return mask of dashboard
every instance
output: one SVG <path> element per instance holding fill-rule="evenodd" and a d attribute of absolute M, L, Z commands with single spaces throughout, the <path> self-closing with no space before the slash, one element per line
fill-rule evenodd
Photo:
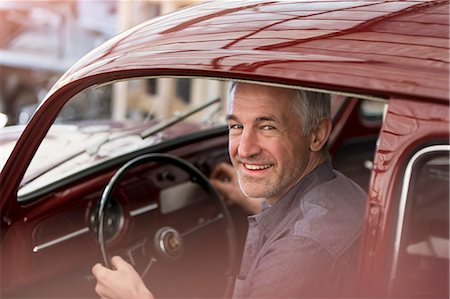
<path fill-rule="evenodd" d="M 217 291 L 207 291 L 207 295 L 224 289 L 223 279 L 217 277 L 217 270 L 223 274 L 227 268 L 227 241 L 223 219 L 224 215 L 199 184 L 193 181 L 185 171 L 174 165 L 153 163 L 146 163 L 130 170 L 120 181 L 114 190 L 105 208 L 104 233 L 107 250 L 110 255 L 120 255 L 133 264 L 141 274 L 145 272 L 147 278 L 160 287 L 155 287 L 155 292 L 171 297 L 172 281 L 178 281 L 186 293 L 198 293 L 198 290 L 192 289 L 185 277 L 194 269 L 199 279 L 212 281 L 208 284 Z M 47 217 L 37 214 L 26 217 L 30 237 L 16 253 L 24 263 L 15 268 L 17 272 L 23 271 L 22 275 L 28 286 L 14 293 L 26 296 L 32 293 L 48 298 L 50 289 L 57 294 L 59 286 L 70 284 L 74 289 L 87 289 L 85 294 L 76 291 L 77 296 L 94 297 L 90 270 L 93 264 L 102 261 L 98 241 L 98 223 L 97 214 L 99 207 L 99 202 L 105 187 L 115 170 L 87 178 L 75 185 L 57 191 L 36 203 L 47 207 L 50 212 Z M 173 150 L 172 154 L 182 157 L 196 167 L 207 177 L 217 163 L 229 161 L 226 144 L 228 136 L 221 136 L 217 138 Z M 232 219 L 246 220 L 245 216 L 239 212 Z M 158 261 L 147 275 L 150 261 Z M 182 254 L 177 253 L 181 243 L 183 247 Z M 162 277 L 169 277 L 170 282 L 164 281 Z M 205 271 L 198 271 L 202 266 Z M 214 272 L 210 267 L 214 264 Z"/>

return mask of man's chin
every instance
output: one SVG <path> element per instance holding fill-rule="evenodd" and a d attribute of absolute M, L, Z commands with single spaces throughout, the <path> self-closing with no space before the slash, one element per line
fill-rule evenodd
<path fill-rule="evenodd" d="M 267 190 L 263 190 L 260 188 L 258 188 L 250 186 L 244 186 L 244 188 L 241 188 L 242 192 L 249 198 L 267 198 L 270 194 Z"/>
<path fill-rule="evenodd" d="M 270 183 L 266 181 L 259 178 L 245 176 L 242 176 L 238 177 L 239 187 L 240 185 L 241 190 L 247 197 L 252 198 L 265 198 L 270 195 L 272 190 L 269 189 Z"/>

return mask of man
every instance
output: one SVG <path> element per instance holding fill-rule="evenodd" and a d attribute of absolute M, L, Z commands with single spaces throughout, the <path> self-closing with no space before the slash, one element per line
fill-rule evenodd
<path fill-rule="evenodd" d="M 349 179 L 332 169 L 327 154 L 326 145 L 331 129 L 329 96 L 320 93 L 243 83 L 238 83 L 233 86 L 228 107 L 227 123 L 229 128 L 229 153 L 242 194 L 235 187 L 233 174 L 223 165 L 213 173 L 218 177 L 228 176 L 228 181 L 212 180 L 213 184 L 230 200 L 238 202 L 251 213 L 258 213 L 249 217 L 249 227 L 244 254 L 239 275 L 236 280 L 233 298 L 287 298 L 347 295 L 355 281 L 357 252 L 366 196 L 363 190 Z M 112 262 L 117 270 L 110 270 L 98 265 L 94 266 L 93 272 L 97 279 L 96 291 L 101 296 L 109 298 L 153 298 L 152 294 L 144 285 L 132 267 L 116 256 Z"/>

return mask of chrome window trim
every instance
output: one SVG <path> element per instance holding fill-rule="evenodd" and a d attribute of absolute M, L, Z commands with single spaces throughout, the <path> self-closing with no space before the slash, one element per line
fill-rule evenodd
<path fill-rule="evenodd" d="M 424 148 L 416 152 L 413 156 L 409 161 L 405 170 L 405 174 L 404 174 L 401 192 L 400 199 L 396 229 L 394 245 L 393 258 L 388 289 L 389 294 L 392 289 L 393 285 L 393 281 L 395 278 L 397 273 L 398 263 L 399 254 L 404 222 L 407 199 L 413 167 L 417 160 L 424 155 L 434 152 L 441 152 L 446 151 L 450 152 L 450 145 L 433 145 Z"/>

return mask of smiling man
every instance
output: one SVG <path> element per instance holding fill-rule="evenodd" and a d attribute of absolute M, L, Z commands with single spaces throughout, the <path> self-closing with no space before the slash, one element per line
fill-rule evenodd
<path fill-rule="evenodd" d="M 325 161 L 326 157 L 321 150 L 324 146 L 331 130 L 331 122 L 329 118 L 329 99 L 325 99 L 325 103 L 315 103 L 318 105 L 323 104 L 320 119 L 314 119 L 315 124 L 303 133 L 305 126 L 300 114 L 302 108 L 299 101 L 292 101 L 298 97 L 297 90 L 247 84 L 239 84 L 232 89 L 233 99 L 229 103 L 227 119 L 229 130 L 229 154 L 237 173 L 240 186 L 245 195 L 251 198 L 258 197 L 265 198 L 269 204 L 274 204 L 303 177 Z"/>
<path fill-rule="evenodd" d="M 234 298 L 291 298 L 327 296 L 349 296 L 356 279 L 356 264 L 366 196 L 364 191 L 348 178 L 332 169 L 328 156 L 326 145 L 331 129 L 329 94 L 244 83 L 236 83 L 231 89 L 228 107 L 227 122 L 229 129 L 229 154 L 236 174 L 227 171 L 231 179 L 224 183 L 216 179 L 210 180 L 222 194 L 243 205 L 255 207 L 251 202 L 257 202 L 256 215 L 248 216 L 249 228 L 240 271 L 235 283 Z M 109 270 L 98 264 L 92 269 L 97 281 L 96 291 L 100 296 L 110 298 L 154 298 L 133 268 L 117 256 L 111 261 L 117 270 Z M 221 164 L 213 173 L 218 177 L 227 169 Z M 259 206 L 261 199 L 266 203 L 261 212 Z M 236 175 L 238 183 L 233 184 Z"/>
<path fill-rule="evenodd" d="M 331 128 L 329 94 L 250 84 L 237 83 L 233 86 L 228 107 L 227 121 L 229 129 L 229 154 L 236 173 L 238 184 L 245 197 L 236 195 L 234 199 L 250 211 L 258 214 L 249 217 L 249 229 L 240 273 L 236 280 L 234 298 L 289 298 L 327 296 L 337 297 L 350 295 L 356 279 L 356 264 L 366 196 L 365 192 L 351 180 L 332 169 L 326 147 Z M 212 179 L 215 187 L 224 195 L 237 193 L 230 192 L 230 186 L 234 179 L 233 175 L 226 183 Z M 252 203 L 261 199 L 267 203 L 261 213 Z M 215 174 L 228 171 L 225 165 L 220 165 L 220 171 L 216 170 Z"/>

